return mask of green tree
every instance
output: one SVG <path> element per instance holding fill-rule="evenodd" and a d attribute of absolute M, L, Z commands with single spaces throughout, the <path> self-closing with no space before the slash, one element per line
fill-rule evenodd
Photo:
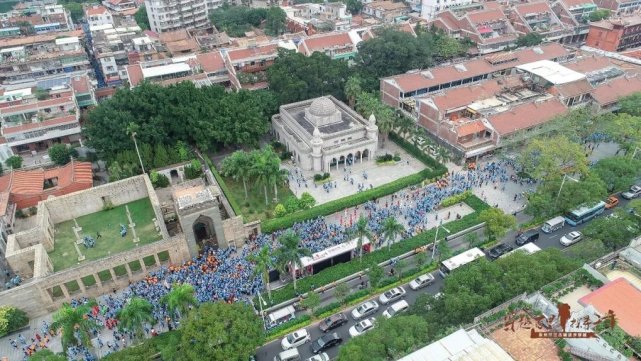
<path fill-rule="evenodd" d="M 202 170 L 202 164 L 199 160 L 195 159 L 192 159 L 189 165 L 188 165 L 184 167 L 186 179 L 195 179 L 201 177 L 203 173 Z"/>
<path fill-rule="evenodd" d="M 154 188 L 164 188 L 168 186 L 169 186 L 170 182 L 168 178 L 164 174 L 156 172 L 157 171 L 152 171 L 150 174 L 150 179 Z"/>
<path fill-rule="evenodd" d="M 524 150 L 521 154 L 519 161 L 523 168 L 523 171 L 536 179 L 543 180 L 548 180 L 566 174 L 579 174 L 583 175 L 587 174 L 588 168 L 587 158 L 581 145 L 573 142 L 563 136 L 556 136 L 552 138 L 535 138 L 529 142 Z"/>
<path fill-rule="evenodd" d="M 302 306 L 307 309 L 308 309 L 313 313 L 315 309 L 319 306 L 321 302 L 321 298 L 319 294 L 313 291 L 308 293 L 306 298 L 302 301 L 301 302 L 301 306 Z"/>
<path fill-rule="evenodd" d="M 283 271 L 288 267 L 293 280 L 294 291 L 297 287 L 296 280 L 296 274 L 295 269 L 297 268 L 302 269 L 301 257 L 310 256 L 311 252 L 309 249 L 300 247 L 300 237 L 290 229 L 277 238 L 281 246 L 276 252 L 276 263 L 279 269 Z"/>
<path fill-rule="evenodd" d="M 27 325 L 29 320 L 25 312 L 17 308 L 10 306 L 0 306 L 0 338 L 10 333 Z"/>
<path fill-rule="evenodd" d="M 362 91 L 361 85 L 361 81 L 360 77 L 356 76 L 350 76 L 347 80 L 345 84 L 344 93 L 348 100 L 348 103 L 351 108 L 355 108 L 356 98 Z"/>
<path fill-rule="evenodd" d="M 589 21 L 594 22 L 609 18 L 612 12 L 608 9 L 597 9 L 590 13 L 589 17 Z"/>
<path fill-rule="evenodd" d="M 108 167 L 109 179 L 112 182 L 120 180 L 126 178 L 125 173 L 121 166 L 120 165 L 117 161 L 115 161 Z"/>
<path fill-rule="evenodd" d="M 307 192 L 303 192 L 301 195 L 300 199 L 298 200 L 298 204 L 299 208 L 304 210 L 312 208 L 316 204 L 316 200 L 314 198 L 311 194 Z"/>
<path fill-rule="evenodd" d="M 405 230 L 402 224 L 397 221 L 395 217 L 389 217 L 386 218 L 383 222 L 382 229 L 382 237 L 386 240 L 388 252 L 391 251 L 391 245 Z"/>
<path fill-rule="evenodd" d="M 641 174 L 641 160 L 633 159 L 626 157 L 610 157 L 599 160 L 591 169 L 591 172 L 600 178 L 608 187 L 609 192 L 625 190 L 631 186 Z"/>
<path fill-rule="evenodd" d="M 284 10 L 279 7 L 272 6 L 268 9 L 266 14 L 265 23 L 265 30 L 267 34 L 273 36 L 277 36 L 281 35 L 286 32 L 287 29 L 286 24 L 287 16 Z"/>
<path fill-rule="evenodd" d="M 268 10 L 266 9 L 254 9 L 243 6 L 235 6 L 226 4 L 212 11 L 210 18 L 211 20 L 218 30 L 227 32 L 231 37 L 244 37 L 246 32 L 250 31 L 254 27 L 259 27 L 262 21 L 267 18 Z"/>
<path fill-rule="evenodd" d="M 138 26 L 143 30 L 149 30 L 150 28 L 149 20 L 145 5 L 141 5 L 136 12 L 134 16 L 134 18 Z"/>
<path fill-rule="evenodd" d="M 641 117 L 634 116 L 627 113 L 619 113 L 607 123 L 604 131 L 612 137 L 614 141 L 619 142 L 622 148 L 633 149 L 636 147 L 641 146 Z M 633 108 L 628 108 L 632 112 L 634 112 Z"/>
<path fill-rule="evenodd" d="M 284 206 L 286 213 L 292 213 L 298 211 L 300 208 L 300 203 L 298 199 L 293 196 L 291 196 L 286 199 Z"/>
<path fill-rule="evenodd" d="M 221 302 L 212 303 L 206 302 L 190 313 L 181 328 L 182 334 L 180 345 L 181 353 L 181 359 L 189 361 L 214 360 L 245 361 L 255 353 L 257 347 L 262 344 L 264 337 L 264 331 L 260 319 L 249 306 L 241 302 L 229 304 Z"/>
<path fill-rule="evenodd" d="M 279 218 L 284 216 L 289 213 L 288 212 L 288 211 L 284 205 L 279 203 L 279 204 L 276 205 L 274 209 L 274 217 Z"/>
<path fill-rule="evenodd" d="M 368 267 L 367 273 L 368 279 L 372 288 L 376 289 L 378 285 L 384 276 L 385 271 L 384 270 L 381 266 L 376 263 L 371 263 Z"/>
<path fill-rule="evenodd" d="M 268 246 L 264 245 L 259 252 L 254 254 L 250 255 L 247 259 L 255 265 L 254 270 L 254 276 L 260 275 L 263 284 L 267 290 L 269 298 L 271 302 L 271 290 L 269 280 L 269 272 L 275 267 L 275 263 L 270 250 Z"/>
<path fill-rule="evenodd" d="M 65 353 L 70 346 L 90 346 L 90 332 L 95 326 L 95 322 L 87 317 L 91 307 L 95 303 L 90 303 L 72 307 L 65 302 L 60 309 L 53 315 L 53 322 L 50 327 L 54 330 L 62 330 L 61 339 L 62 345 Z"/>
<path fill-rule="evenodd" d="M 342 1 L 344 2 L 350 14 L 355 15 L 359 14 L 364 6 L 362 2 L 358 0 L 346 0 Z"/>
<path fill-rule="evenodd" d="M 22 157 L 21 157 L 17 155 L 13 155 L 5 160 L 5 162 L 6 166 L 12 169 L 18 169 L 22 167 L 23 160 Z"/>
<path fill-rule="evenodd" d="M 426 252 L 425 251 L 421 251 L 415 255 L 415 260 L 417 267 L 420 267 L 424 265 L 427 261 L 428 257 Z"/>
<path fill-rule="evenodd" d="M 55 354 L 51 351 L 47 349 L 43 349 L 28 357 L 30 361 L 67 361 L 67 358 L 62 354 Z"/>
<path fill-rule="evenodd" d="M 154 149 L 154 159 L 153 163 L 154 167 L 159 168 L 164 167 L 171 164 L 172 163 L 170 159 L 169 152 L 168 154 L 167 149 L 164 144 L 157 144 Z"/>
<path fill-rule="evenodd" d="M 226 176 L 231 177 L 235 180 L 242 180 L 245 194 L 245 200 L 248 197 L 247 182 L 250 178 L 252 165 L 257 153 L 248 153 L 244 151 L 236 151 L 222 161 L 222 173 Z"/>
<path fill-rule="evenodd" d="M 71 17 L 73 22 L 76 23 L 80 22 L 84 16 L 84 11 L 82 5 L 83 4 L 73 2 L 69 2 L 71 3 L 63 4 L 64 8 L 68 11 Z"/>
<path fill-rule="evenodd" d="M 265 199 L 265 204 L 269 205 L 267 186 L 274 186 L 275 197 L 277 200 L 277 186 L 281 184 L 286 178 L 284 173 L 280 169 L 280 159 L 271 146 L 267 146 L 261 151 L 252 151 L 251 157 L 252 161 L 251 168 L 249 173 L 258 185 L 262 185 L 264 189 Z"/>
<path fill-rule="evenodd" d="M 584 236 L 601 241 L 607 250 L 615 250 L 623 247 L 628 244 L 635 234 L 638 234 L 638 227 L 637 222 L 626 215 L 624 211 L 614 212 L 615 216 L 597 218 L 589 223 L 583 230 Z"/>
<path fill-rule="evenodd" d="M 530 47 L 535 46 L 541 44 L 544 39 L 542 35 L 536 32 L 531 32 L 525 35 L 520 35 L 517 39 L 516 45 L 519 47 Z"/>
<path fill-rule="evenodd" d="M 149 301 L 140 297 L 130 298 L 123 308 L 118 312 L 119 328 L 130 331 L 134 334 L 134 338 L 141 341 L 144 337 L 144 326 L 146 322 L 152 325 L 156 322 L 153 316 L 153 307 Z"/>
<path fill-rule="evenodd" d="M 59 143 L 51 146 L 48 150 L 48 154 L 50 158 L 55 164 L 59 165 L 63 165 L 67 164 L 70 160 L 71 154 L 71 150 L 64 144 Z"/>
<path fill-rule="evenodd" d="M 346 298 L 349 294 L 350 293 L 350 289 L 348 285 L 347 284 L 343 282 L 335 286 L 334 291 L 334 297 L 342 303 L 345 303 Z"/>
<path fill-rule="evenodd" d="M 578 183 L 570 180 L 565 181 L 561 190 L 562 177 L 557 177 L 549 180 L 538 186 L 536 192 L 529 195 L 526 213 L 534 216 L 543 218 L 570 211 L 583 204 L 590 204 L 602 200 L 607 194 L 607 186 L 601 179 L 593 175 L 589 175 L 582 179 Z"/>
<path fill-rule="evenodd" d="M 192 285 L 187 283 L 177 284 L 179 283 L 174 283 L 169 293 L 161 298 L 161 302 L 166 305 L 171 312 L 176 313 L 180 316 L 185 316 L 189 309 L 197 305 L 197 300 L 194 294 L 194 289 Z"/>
<path fill-rule="evenodd" d="M 370 243 L 373 238 L 372 233 L 369 228 L 367 219 L 361 214 L 355 225 L 353 232 L 357 239 L 357 248 L 359 252 L 359 262 L 362 262 L 363 246 L 365 239 L 369 239 Z"/>
<path fill-rule="evenodd" d="M 506 234 L 508 230 L 514 229 L 516 226 L 516 219 L 513 215 L 505 214 L 500 208 L 490 208 L 482 211 L 479 215 L 479 219 L 481 222 L 485 222 L 486 231 L 489 239 L 500 239 Z"/>
<path fill-rule="evenodd" d="M 632 116 L 641 116 L 641 92 L 637 92 L 628 96 L 620 98 L 618 102 L 620 108 L 620 112 L 626 113 Z"/>
<path fill-rule="evenodd" d="M 581 242 L 580 246 L 573 247 L 567 252 L 571 258 L 579 260 L 583 263 L 589 263 L 604 255 L 608 253 L 602 241 L 597 239 L 586 239 Z"/>
<path fill-rule="evenodd" d="M 399 359 L 415 350 L 416 348 L 429 342 L 429 325 L 424 319 L 418 316 L 409 315 L 409 316 L 400 315 L 387 320 L 381 318 L 377 319 L 375 328 L 363 335 L 358 337 L 352 338 L 339 349 L 338 358 L 343 361 L 395 360 Z"/>

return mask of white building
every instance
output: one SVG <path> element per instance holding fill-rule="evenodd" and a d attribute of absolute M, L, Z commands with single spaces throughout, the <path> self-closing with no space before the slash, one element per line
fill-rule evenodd
<path fill-rule="evenodd" d="M 443 11 L 449 9 L 454 9 L 459 6 L 471 5 L 474 1 L 470 0 L 421 0 L 421 17 L 425 19 L 430 20 L 434 18 L 438 12 Z"/>
<path fill-rule="evenodd" d="M 90 27 L 95 27 L 103 25 L 113 25 L 113 18 L 109 10 L 103 6 L 94 6 L 86 9 L 86 18 L 88 23 Z"/>
<path fill-rule="evenodd" d="M 209 26 L 209 13 L 223 4 L 223 0 L 183 0 L 179 1 L 173 0 L 145 0 L 145 5 L 150 25 L 152 31 L 159 33 L 183 29 L 203 28 Z"/>
<path fill-rule="evenodd" d="M 343 103 L 331 96 L 326 96 L 281 106 L 279 113 L 272 117 L 272 124 L 278 140 L 286 146 L 293 155 L 296 164 L 305 170 L 317 172 L 328 172 L 355 163 L 366 161 L 375 161 L 375 155 L 378 143 L 378 128 L 372 115 L 368 121 Z"/>

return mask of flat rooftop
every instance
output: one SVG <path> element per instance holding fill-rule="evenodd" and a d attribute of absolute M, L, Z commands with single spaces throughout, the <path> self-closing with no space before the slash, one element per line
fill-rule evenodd
<path fill-rule="evenodd" d="M 173 194 L 174 199 L 177 201 L 179 209 L 183 209 L 210 201 L 214 201 L 214 197 L 211 192 L 209 188 L 202 184 L 191 187 L 180 189 L 175 190 Z"/>
<path fill-rule="evenodd" d="M 536 75 L 555 85 L 563 84 L 572 82 L 583 79 L 587 76 L 576 71 L 570 69 L 553 61 L 547 60 L 541 60 L 534 62 L 516 66 L 517 69 Z"/>

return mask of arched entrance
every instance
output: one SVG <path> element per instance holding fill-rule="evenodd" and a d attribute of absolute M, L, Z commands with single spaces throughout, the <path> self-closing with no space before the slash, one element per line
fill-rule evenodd
<path fill-rule="evenodd" d="M 329 165 L 329 169 L 331 172 L 332 167 L 335 167 L 337 171 L 338 167 L 337 159 L 336 158 L 332 158 L 332 159 Z"/>
<path fill-rule="evenodd" d="M 364 160 L 368 160 L 369 158 L 369 150 L 367 149 L 365 149 L 362 154 L 362 159 Z"/>
<path fill-rule="evenodd" d="M 194 234 L 194 238 L 200 250 L 209 247 L 218 248 L 218 242 L 216 236 L 213 220 L 209 217 L 201 215 L 193 222 L 192 229 Z"/>
<path fill-rule="evenodd" d="M 353 160 L 354 160 L 353 154 L 349 153 L 351 154 L 348 154 L 347 159 L 346 158 L 347 165 L 351 166 L 353 164 Z"/>
<path fill-rule="evenodd" d="M 344 167 L 345 165 L 345 156 L 340 156 L 338 163 L 340 165 L 341 163 Z"/>
<path fill-rule="evenodd" d="M 362 156 L 361 158 L 362 154 L 361 151 L 357 151 L 355 154 L 355 159 L 360 162 L 362 162 Z"/>

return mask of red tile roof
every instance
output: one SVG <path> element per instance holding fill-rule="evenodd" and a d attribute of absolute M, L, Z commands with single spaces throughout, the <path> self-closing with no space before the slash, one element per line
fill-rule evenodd
<path fill-rule="evenodd" d="M 353 46 L 355 45 L 347 32 L 343 32 L 341 33 L 336 33 L 323 35 L 304 39 L 302 41 L 299 45 L 299 49 L 303 49 L 303 51 L 306 55 L 310 55 L 314 52 L 318 51 L 323 52 L 327 49 L 335 47 Z"/>
<path fill-rule="evenodd" d="M 641 305 L 641 290 L 638 289 L 627 280 L 622 277 L 608 283 L 595 291 L 579 299 L 579 303 L 583 305 L 592 305 L 597 311 L 603 315 L 607 314 L 610 309 L 614 312 L 618 326 L 631 336 L 637 337 L 641 337 Z"/>
<path fill-rule="evenodd" d="M 234 62 L 255 58 L 267 56 L 276 56 L 278 51 L 278 44 L 270 44 L 268 45 L 239 49 L 228 50 L 228 56 L 231 61 Z"/>
<path fill-rule="evenodd" d="M 458 136 L 458 137 L 462 137 L 480 132 L 486 130 L 486 128 L 483 124 L 481 120 L 475 120 L 475 121 L 468 123 L 462 125 L 457 128 L 456 129 Z"/>
<path fill-rule="evenodd" d="M 503 12 L 497 9 L 486 9 L 488 10 L 483 10 L 471 12 L 466 15 L 471 22 L 475 24 L 479 24 L 489 22 L 493 22 L 499 20 L 507 20 Z"/>
<path fill-rule="evenodd" d="M 591 94 L 594 100 L 601 106 L 609 105 L 616 102 L 619 98 L 630 95 L 637 92 L 641 92 L 641 78 L 637 77 L 625 78 L 627 77 L 620 77 L 598 86 L 593 90 Z"/>
<path fill-rule="evenodd" d="M 496 80 L 492 80 L 468 87 L 463 87 L 452 89 L 443 94 L 436 95 L 432 98 L 434 103 L 440 111 L 446 111 L 448 110 L 466 106 L 475 101 L 493 96 L 501 90 L 501 86 Z"/>
<path fill-rule="evenodd" d="M 42 109 L 54 107 L 63 106 L 69 104 L 75 104 L 72 91 L 59 92 L 60 98 L 53 98 L 34 102 L 28 103 L 19 104 L 0 108 L 0 114 L 11 114 L 22 113 L 30 111 L 36 111 Z"/>
<path fill-rule="evenodd" d="M 552 11 L 548 3 L 546 2 L 537 2 L 533 3 L 526 3 L 515 5 L 514 8 L 521 16 L 525 16 L 529 14 L 546 13 L 551 13 Z"/>
<path fill-rule="evenodd" d="M 105 7 L 101 6 L 97 6 L 95 7 L 94 7 L 86 9 L 86 15 L 89 16 L 101 15 L 107 13 L 108 13 L 108 11 Z"/>
<path fill-rule="evenodd" d="M 45 120 L 41 122 L 32 123 L 28 123 L 16 126 L 2 128 L 2 134 L 5 135 L 26 132 L 34 129 L 45 128 L 66 124 L 77 123 L 76 115 L 69 115 Z"/>
<path fill-rule="evenodd" d="M 579 96 L 583 94 L 587 94 L 591 92 L 593 88 L 586 78 L 581 80 L 554 86 L 552 91 L 552 93 L 556 92 L 560 95 L 566 98 L 570 98 Z"/>
<path fill-rule="evenodd" d="M 542 124 L 567 111 L 565 105 L 555 98 L 541 102 L 532 102 L 516 106 L 510 110 L 488 117 L 488 120 L 492 126 L 500 135 L 504 136 L 522 130 L 528 129 Z"/>
<path fill-rule="evenodd" d="M 478 58 L 461 63 L 468 71 L 459 71 L 452 65 L 442 66 L 428 69 L 432 76 L 423 75 L 419 72 L 407 73 L 385 78 L 386 81 L 390 81 L 397 84 L 399 89 L 403 92 L 409 92 L 455 81 L 486 74 L 515 67 L 515 66 L 541 60 L 550 60 L 566 56 L 570 54 L 561 44 L 555 43 L 548 43 L 537 47 L 542 50 L 542 55 L 530 48 L 522 49 L 511 52 L 499 53 L 483 58 Z M 504 60 L 505 62 L 498 64 L 499 60 Z M 512 58 L 515 60 L 507 61 Z"/>
<path fill-rule="evenodd" d="M 128 65 L 126 69 L 127 69 L 128 76 L 129 80 L 131 86 L 135 86 L 139 84 L 143 79 L 144 78 L 140 64 L 136 64 L 132 65 Z"/>
<path fill-rule="evenodd" d="M 88 93 L 90 88 L 88 76 L 78 76 L 71 79 L 71 85 L 75 93 L 75 94 L 79 94 Z"/>
<path fill-rule="evenodd" d="M 570 69 L 584 74 L 614 66 L 611 61 L 607 57 L 601 56 L 587 56 L 577 59 L 574 61 L 563 64 L 566 67 Z"/>
<path fill-rule="evenodd" d="M 205 72 L 216 72 L 225 69 L 224 61 L 219 51 L 214 51 L 206 53 L 199 54 L 195 57 Z"/>

